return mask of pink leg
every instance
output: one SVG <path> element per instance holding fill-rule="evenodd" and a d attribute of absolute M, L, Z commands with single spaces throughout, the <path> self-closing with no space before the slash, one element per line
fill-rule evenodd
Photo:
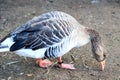
<path fill-rule="evenodd" d="M 73 64 L 65 64 L 61 62 L 63 62 L 61 57 L 58 57 L 58 65 L 60 68 L 69 69 L 73 70 L 76 69 Z"/>
<path fill-rule="evenodd" d="M 42 60 L 40 57 L 38 60 L 37 58 L 36 65 L 37 63 L 40 67 L 45 68 L 50 67 L 48 66 L 52 65 L 52 62 L 50 60 L 46 59 Z"/>

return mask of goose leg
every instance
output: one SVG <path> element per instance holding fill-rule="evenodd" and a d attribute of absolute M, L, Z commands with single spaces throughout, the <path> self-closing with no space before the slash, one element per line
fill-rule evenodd
<path fill-rule="evenodd" d="M 38 60 L 37 58 L 36 64 L 40 65 L 39 66 L 43 68 L 48 68 L 51 64 L 52 66 L 52 62 L 50 60 L 46 59 L 42 60 L 40 57 Z"/>
<path fill-rule="evenodd" d="M 76 69 L 73 64 L 67 64 L 63 63 L 63 62 L 61 57 L 59 57 L 57 58 L 58 62 L 58 67 L 62 68 L 67 69 L 73 70 Z"/>

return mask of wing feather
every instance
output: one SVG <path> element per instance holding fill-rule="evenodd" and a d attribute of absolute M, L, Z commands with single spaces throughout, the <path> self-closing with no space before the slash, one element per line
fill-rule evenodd
<path fill-rule="evenodd" d="M 17 29 L 16 31 L 11 34 L 16 36 L 13 37 L 15 38 L 13 38 L 15 43 L 12 45 L 10 50 L 13 51 L 18 50 L 22 48 L 27 48 L 35 50 L 41 48 L 46 48 L 52 46 L 57 43 L 61 42 L 65 37 L 69 36 L 71 29 L 70 31 L 71 27 L 70 29 L 71 26 L 68 24 L 71 24 L 63 19 L 64 20 L 60 19 L 62 18 L 58 19 L 52 17 L 56 17 L 58 16 L 53 14 L 51 15 L 46 14 L 46 15 L 43 16 L 43 17 L 41 16 L 37 18 L 35 18 L 32 20 L 27 23 L 29 24 L 25 23 L 27 24 L 23 26 L 22 27 Z M 46 18 L 47 16 L 49 18 Z M 45 18 L 43 18 L 44 16 Z M 31 21 L 31 25 L 30 23 Z M 18 46 L 20 47 L 17 47 Z"/>

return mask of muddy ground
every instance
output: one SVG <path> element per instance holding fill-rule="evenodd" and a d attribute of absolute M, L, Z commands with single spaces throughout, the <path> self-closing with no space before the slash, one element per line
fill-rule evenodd
<path fill-rule="evenodd" d="M 12 31 L 17 27 L 23 24 L 30 19 L 43 13 L 46 12 L 54 10 L 64 11 L 64 12 L 68 13 L 73 16 L 82 24 L 88 27 L 94 28 L 96 30 L 102 35 L 102 38 L 105 45 L 106 46 L 107 54 L 106 66 L 104 71 L 100 71 L 99 68 L 97 61 L 93 58 L 90 46 L 90 44 L 84 46 L 78 49 L 72 49 L 68 54 L 64 55 L 63 59 L 65 63 L 70 63 L 72 62 L 71 55 L 74 56 L 75 60 L 74 64 L 77 69 L 75 70 L 70 70 L 60 69 L 56 67 L 51 67 L 47 69 L 43 69 L 35 66 L 35 59 L 29 58 L 20 57 L 14 53 L 12 52 L 8 52 L 0 53 L 0 80 L 120 80 L 120 1 L 118 0 L 0 0 L 0 39 L 1 39 L 7 34 Z M 56 59 L 52 59 L 53 62 L 56 62 Z"/>

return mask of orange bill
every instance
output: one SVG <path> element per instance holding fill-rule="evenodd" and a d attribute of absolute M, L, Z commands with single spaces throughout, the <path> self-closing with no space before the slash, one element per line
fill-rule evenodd
<path fill-rule="evenodd" d="M 100 62 L 100 67 L 102 71 L 104 70 L 105 66 L 105 60 Z"/>

